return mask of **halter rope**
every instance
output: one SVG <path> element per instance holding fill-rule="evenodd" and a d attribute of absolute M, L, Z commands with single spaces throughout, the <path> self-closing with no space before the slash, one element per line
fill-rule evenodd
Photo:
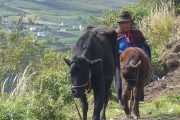
<path fill-rule="evenodd" d="M 84 87 L 88 85 L 88 82 L 90 84 L 88 90 L 85 89 L 85 90 L 84 94 L 88 93 L 90 91 L 91 87 L 91 79 L 90 81 L 91 76 L 91 72 L 89 70 L 89 80 L 83 85 L 76 86 L 72 86 L 72 88 L 75 88 Z M 78 107 L 75 101 L 74 97 L 73 96 L 73 101 L 74 103 L 79 116 L 80 120 L 82 120 L 82 118 Z"/>
<path fill-rule="evenodd" d="M 91 71 L 89 69 L 89 78 L 87 82 L 86 83 L 82 85 L 72 86 L 72 89 L 76 88 L 80 88 L 85 87 L 89 84 L 89 87 L 86 91 L 86 88 L 84 94 L 88 93 L 91 89 Z"/>

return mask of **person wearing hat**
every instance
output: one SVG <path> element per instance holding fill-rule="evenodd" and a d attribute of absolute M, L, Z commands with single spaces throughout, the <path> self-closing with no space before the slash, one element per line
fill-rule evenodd
<path fill-rule="evenodd" d="M 116 29 L 117 35 L 119 56 L 127 47 L 137 47 L 142 48 L 145 52 L 150 61 L 151 57 L 151 55 L 150 48 L 147 43 L 141 31 L 134 27 L 134 20 L 131 15 L 128 11 L 124 11 L 120 16 L 117 22 L 119 26 L 117 30 Z M 116 60 L 116 65 L 115 82 L 115 86 L 118 99 L 119 101 L 121 98 L 121 83 L 120 77 L 119 60 Z M 140 101 L 144 101 L 144 90 L 142 90 L 141 95 Z"/>

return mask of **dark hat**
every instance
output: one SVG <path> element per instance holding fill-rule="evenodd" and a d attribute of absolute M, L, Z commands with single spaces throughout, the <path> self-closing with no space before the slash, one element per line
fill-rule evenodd
<path fill-rule="evenodd" d="M 123 11 L 119 18 L 120 19 L 116 22 L 119 23 L 127 21 L 134 21 L 134 20 L 128 11 L 124 11 L 124 13 Z"/>

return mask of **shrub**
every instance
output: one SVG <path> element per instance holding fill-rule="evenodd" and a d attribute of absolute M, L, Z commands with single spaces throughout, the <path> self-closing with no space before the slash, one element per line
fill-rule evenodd
<path fill-rule="evenodd" d="M 62 112 L 63 107 L 62 104 L 62 100 L 60 100 L 62 99 L 54 100 L 50 97 L 48 96 L 52 96 L 50 94 L 46 93 L 40 94 L 42 93 L 35 93 L 32 98 L 30 102 L 29 108 L 30 106 L 30 111 L 36 119 L 41 120 L 55 120 L 66 119 L 66 115 L 63 113 Z"/>
<path fill-rule="evenodd" d="M 156 4 L 155 10 L 153 7 L 152 9 L 149 16 L 138 23 L 138 24 L 140 28 L 143 32 L 147 39 L 150 44 L 152 52 L 152 57 L 154 68 L 160 69 L 160 65 L 159 63 L 163 50 L 162 52 L 162 48 L 169 40 L 170 34 L 174 26 L 175 22 L 175 17 L 174 12 L 175 8 L 173 2 L 171 1 L 167 2 L 163 2 Z"/>
<path fill-rule="evenodd" d="M 119 14 L 120 11 L 116 12 L 110 11 L 103 11 L 103 15 L 100 17 L 99 18 L 97 21 L 99 21 L 96 23 L 105 25 L 111 28 L 115 28 L 117 25 L 117 21 Z"/>
<path fill-rule="evenodd" d="M 31 37 L 25 36 L 18 31 L 13 32 L 15 33 L 6 33 L 0 32 L 0 52 L 1 60 L 0 58 L 1 72 L 0 70 L 1 84 L 2 85 L 1 92 L 2 94 L 0 100 L 0 120 L 23 120 L 28 119 L 35 120 L 37 119 L 42 120 L 46 119 L 51 120 L 61 119 L 65 119 L 66 115 L 62 111 L 63 107 L 65 106 L 65 102 L 67 102 L 71 99 L 69 82 L 68 71 L 68 66 L 64 63 L 62 58 L 69 56 L 69 52 L 65 54 L 56 52 L 55 50 L 48 47 L 46 43 L 39 43 Z M 12 79 L 14 84 L 11 87 L 15 90 L 12 90 L 10 94 L 8 94 L 6 98 L 2 99 L 6 95 L 3 85 L 4 87 L 6 83 L 6 79 Z M 12 73 L 15 77 L 11 78 L 9 77 Z M 14 81 L 16 76 L 18 81 Z M 21 19 L 17 24 L 20 24 Z"/>
<path fill-rule="evenodd" d="M 121 10 L 125 11 L 129 11 L 132 15 L 132 17 L 136 20 L 134 21 L 139 21 L 148 16 L 149 16 L 149 11 L 148 7 L 144 7 L 144 5 L 138 4 L 134 5 L 130 5 L 126 6 Z"/>
<path fill-rule="evenodd" d="M 23 120 L 28 119 L 35 120 L 35 118 L 30 111 L 30 110 L 29 106 L 28 108 L 29 100 L 24 97 L 20 97 L 16 99 L 11 99 L 6 97 L 6 99 L 2 98 L 2 97 L 1 95 L 0 106 L 0 120 Z"/>

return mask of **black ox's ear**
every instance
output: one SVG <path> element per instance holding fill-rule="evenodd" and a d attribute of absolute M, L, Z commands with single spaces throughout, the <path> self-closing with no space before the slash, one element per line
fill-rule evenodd
<path fill-rule="evenodd" d="M 71 64 L 70 60 L 66 58 L 63 58 L 63 59 L 68 66 L 72 65 Z"/>

